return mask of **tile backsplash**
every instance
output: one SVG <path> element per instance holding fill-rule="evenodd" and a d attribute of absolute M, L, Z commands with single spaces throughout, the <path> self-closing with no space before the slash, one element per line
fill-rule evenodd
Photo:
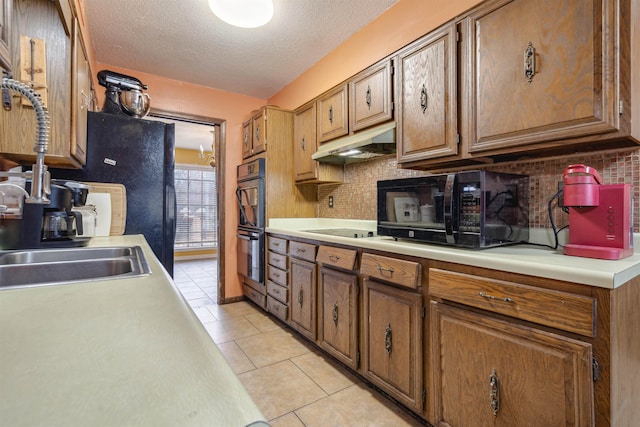
<path fill-rule="evenodd" d="M 640 198 L 640 150 L 633 149 L 560 157 L 551 159 L 524 161 L 487 166 L 482 169 L 493 171 L 525 174 L 530 176 L 530 204 L 529 208 L 530 228 L 551 228 L 547 210 L 548 201 L 556 192 L 563 173 L 567 165 L 581 163 L 595 168 L 601 175 L 605 184 L 627 183 L 634 185 L 634 232 L 640 232 L 640 210 L 637 205 Z M 388 156 L 384 158 L 346 166 L 345 171 L 345 183 L 338 185 L 320 185 L 319 196 L 319 218 L 335 218 L 377 220 L 376 181 L 381 180 L 428 175 L 427 172 L 397 168 L 395 156 Z M 568 220 L 567 215 L 558 208 L 554 208 L 554 219 L 558 227 L 566 225 Z M 333 208 L 329 208 L 329 196 L 333 196 Z"/>

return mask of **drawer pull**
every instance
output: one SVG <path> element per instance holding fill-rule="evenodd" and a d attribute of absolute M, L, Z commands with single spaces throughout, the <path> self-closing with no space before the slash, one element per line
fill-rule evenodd
<path fill-rule="evenodd" d="M 334 262 L 338 262 L 340 259 L 340 257 L 336 255 L 329 255 L 329 257 L 330 261 Z"/>
<path fill-rule="evenodd" d="M 496 416 L 500 408 L 500 386 L 498 377 L 495 369 L 493 369 L 491 374 L 489 378 L 489 389 L 490 405 L 493 411 L 493 415 Z"/>
<path fill-rule="evenodd" d="M 383 275 L 386 273 L 389 273 L 391 276 L 394 272 L 394 269 L 392 268 L 384 268 L 381 266 L 377 266 L 378 271 Z"/>
<path fill-rule="evenodd" d="M 332 311 L 332 319 L 335 325 L 337 326 L 338 320 L 338 306 L 335 302 Z"/>
<path fill-rule="evenodd" d="M 302 307 L 303 303 L 303 291 L 304 290 L 300 289 L 298 295 L 298 301 L 300 306 Z"/>
<path fill-rule="evenodd" d="M 389 356 L 391 355 L 392 349 L 392 330 L 390 325 L 389 323 L 385 330 L 385 348 L 388 355 Z"/>
<path fill-rule="evenodd" d="M 484 298 L 490 299 L 491 300 L 495 300 L 504 302 L 511 303 L 515 302 L 512 298 L 506 297 L 503 298 L 494 296 L 480 291 L 478 295 Z"/>
<path fill-rule="evenodd" d="M 298 248 L 295 250 L 299 253 L 305 253 L 306 251 L 306 249 L 302 248 Z"/>
<path fill-rule="evenodd" d="M 273 246 L 279 247 L 280 245 L 280 243 L 279 242 L 275 242 L 274 241 Z"/>

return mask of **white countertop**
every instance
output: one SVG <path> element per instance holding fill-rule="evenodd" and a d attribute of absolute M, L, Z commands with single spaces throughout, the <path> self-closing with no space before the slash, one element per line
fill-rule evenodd
<path fill-rule="evenodd" d="M 556 250 L 530 245 L 512 245 L 486 249 L 465 249 L 433 244 L 404 241 L 395 241 L 392 237 L 383 236 L 356 239 L 318 234 L 304 231 L 326 228 L 353 228 L 376 231 L 376 221 L 345 220 L 337 219 L 308 218 L 294 219 L 290 218 L 282 219 L 270 219 L 266 231 L 269 232 L 383 251 L 387 252 L 498 270 L 613 289 L 622 285 L 640 275 L 640 254 L 636 253 L 630 257 L 614 261 L 570 256 L 564 255 L 560 249 Z"/>
<path fill-rule="evenodd" d="M 0 424 L 9 426 L 98 425 L 198 426 L 207 425 L 242 426 L 265 419 L 158 261 L 141 235 L 93 238 L 90 246 L 141 246 L 152 273 L 144 277 L 55 285 L 30 288 L 0 290 Z"/>

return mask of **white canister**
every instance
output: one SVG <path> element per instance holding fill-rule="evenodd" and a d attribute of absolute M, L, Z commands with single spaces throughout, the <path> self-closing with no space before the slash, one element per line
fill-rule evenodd
<path fill-rule="evenodd" d="M 420 206 L 420 210 L 421 220 L 423 222 L 433 223 L 435 219 L 435 207 L 436 206 L 427 204 L 428 205 L 424 205 Z"/>

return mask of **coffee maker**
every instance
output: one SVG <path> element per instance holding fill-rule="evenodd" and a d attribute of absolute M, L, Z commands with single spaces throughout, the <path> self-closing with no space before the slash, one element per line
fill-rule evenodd
<path fill-rule="evenodd" d="M 628 184 L 620 184 L 604 185 L 598 171 L 591 167 L 581 164 L 567 166 L 564 172 L 564 204 L 569 210 L 569 242 L 564 247 L 564 254 L 568 255 L 600 259 L 615 260 L 633 255 L 633 227 L 632 223 L 633 213 L 633 187 Z"/>
<path fill-rule="evenodd" d="M 91 238 L 83 235 L 82 227 L 83 222 L 81 213 L 73 210 L 73 206 L 83 206 L 86 202 L 89 186 L 78 182 L 52 180 L 50 185 L 49 204 L 43 204 L 23 203 L 22 218 L 15 223 L 17 240 L 11 244 L 11 249 L 25 249 L 55 247 L 73 247 L 86 246 Z M 28 179 L 25 190 L 29 191 L 31 183 Z"/>

